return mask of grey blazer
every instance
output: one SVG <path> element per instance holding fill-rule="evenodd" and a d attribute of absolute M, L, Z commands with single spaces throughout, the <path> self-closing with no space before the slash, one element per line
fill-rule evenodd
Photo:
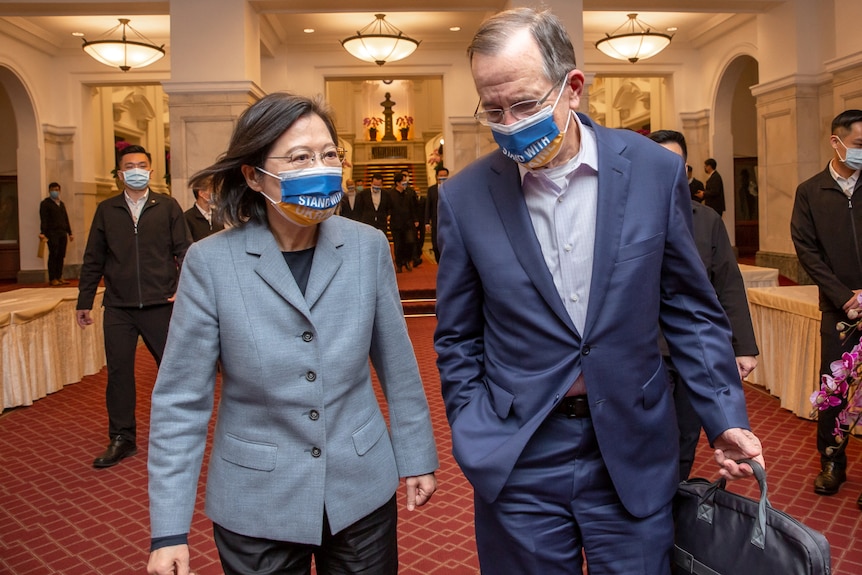
<path fill-rule="evenodd" d="M 221 360 L 222 386 L 206 488 L 206 513 L 215 523 L 243 535 L 310 544 L 321 543 L 324 507 L 334 534 L 386 503 L 399 486 L 399 478 L 433 472 L 439 466 L 426 399 L 403 315 L 386 236 L 371 227 L 336 216 L 322 223 L 305 296 L 301 293 L 269 229 L 253 222 L 194 243 L 186 255 L 166 347 L 153 393 L 148 467 L 152 537 L 189 533 L 214 395 L 217 359 Z M 389 405 L 389 431 L 372 388 L 369 357 L 378 375 Z"/>

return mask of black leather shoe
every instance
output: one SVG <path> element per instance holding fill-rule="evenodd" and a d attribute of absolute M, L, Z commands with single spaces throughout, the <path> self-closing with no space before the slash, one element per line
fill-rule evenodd
<path fill-rule="evenodd" d="M 420 258 L 416 259 L 414 259 L 413 263 L 413 267 L 416 268 L 418 268 L 422 263 L 422 259 Z"/>
<path fill-rule="evenodd" d="M 104 468 L 111 467 L 119 463 L 122 459 L 134 455 L 137 451 L 135 443 L 118 435 L 112 439 L 106 451 L 94 460 L 93 465 L 96 468 Z"/>
<path fill-rule="evenodd" d="M 405 266 L 406 270 L 409 272 L 413 271 L 412 270 L 412 266 L 410 262 L 408 261 Z"/>
<path fill-rule="evenodd" d="M 858 498 L 856 503 L 859 508 L 862 509 L 862 494 L 860 494 L 859 498 Z"/>
<path fill-rule="evenodd" d="M 814 492 L 819 495 L 832 495 L 838 492 L 840 485 L 846 481 L 846 474 L 844 469 L 838 466 L 833 462 L 829 462 L 824 464 L 820 473 L 815 479 L 814 484 Z"/>

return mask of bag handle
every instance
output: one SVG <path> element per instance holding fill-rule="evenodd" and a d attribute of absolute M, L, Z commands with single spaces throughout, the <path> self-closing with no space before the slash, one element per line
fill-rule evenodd
<path fill-rule="evenodd" d="M 751 459 L 742 459 L 737 461 L 738 465 L 744 463 L 751 467 L 758 482 L 761 494 L 759 500 L 757 517 L 752 532 L 750 542 L 761 550 L 765 548 L 766 523 L 767 509 L 771 506 L 767 497 L 767 489 L 766 472 L 759 463 Z M 697 519 L 704 521 L 711 525 L 713 521 L 715 493 L 719 490 L 725 490 L 726 480 L 722 478 L 711 484 L 698 502 Z"/>

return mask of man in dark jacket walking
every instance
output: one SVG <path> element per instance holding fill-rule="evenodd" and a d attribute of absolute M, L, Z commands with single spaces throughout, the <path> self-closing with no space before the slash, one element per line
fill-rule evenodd
<path fill-rule="evenodd" d="M 716 171 L 717 165 L 716 161 L 712 158 L 708 158 L 704 164 L 704 169 L 708 177 L 705 184 L 705 190 L 703 196 L 703 203 L 707 206 L 713 209 L 721 216 L 725 210 L 725 203 L 723 181 L 721 175 Z"/>
<path fill-rule="evenodd" d="M 847 321 L 850 310 L 862 311 L 857 296 L 862 290 L 862 195 L 859 176 L 862 165 L 862 110 L 846 110 L 832 121 L 830 143 L 834 151 L 833 156 L 825 169 L 798 186 L 791 219 L 791 235 L 800 264 L 818 286 L 821 315 L 821 355 L 820 374 L 831 374 L 830 363 L 840 359 L 843 352 L 850 350 L 858 340 L 858 335 L 842 341 L 836 328 L 838 322 Z M 846 407 L 842 404 L 818 412 L 817 448 L 820 453 L 821 471 L 814 481 L 814 492 L 820 495 L 833 495 L 846 479 L 847 457 L 845 451 L 848 441 L 838 444 L 833 432 L 838 414 Z M 862 508 L 862 494 L 856 504 Z"/>
<path fill-rule="evenodd" d="M 132 145 L 121 151 L 117 172 L 125 191 L 98 204 L 90 231 L 82 265 L 76 315 L 78 324 L 83 328 L 93 323 L 90 313 L 100 280 L 105 279 L 104 308 L 104 334 L 108 376 L 106 395 L 110 442 L 106 451 L 94 460 L 93 466 L 99 468 L 110 467 L 136 453 L 135 387 L 134 364 L 137 342 L 139 335 L 159 365 L 163 353 L 182 261 L 191 239 L 181 208 L 174 198 L 149 190 L 151 158 L 144 148 Z"/>
<path fill-rule="evenodd" d="M 70 283 L 63 279 L 63 269 L 68 240 L 74 240 L 65 204 L 60 200 L 61 185 L 56 182 L 51 182 L 48 187 L 50 195 L 40 203 L 40 238 L 46 240 L 49 252 L 48 263 L 48 272 L 50 285 L 56 286 Z"/>
<path fill-rule="evenodd" d="M 183 213 L 193 241 L 198 241 L 213 234 L 223 230 L 224 226 L 215 213 L 213 206 L 214 201 L 212 186 L 211 182 L 207 182 L 203 185 L 195 187 L 192 189 L 195 200 L 194 205 Z"/>
<path fill-rule="evenodd" d="M 417 202 L 415 192 L 407 188 L 404 173 L 394 174 L 394 186 L 390 191 L 391 203 L 390 226 L 394 245 L 396 269 L 398 273 L 402 272 L 402 268 L 406 266 L 407 272 L 412 271 L 413 251 L 418 223 L 418 219 L 416 211 Z"/>
<path fill-rule="evenodd" d="M 742 381 L 756 368 L 759 352 L 754 333 L 743 279 L 723 222 L 714 210 L 700 204 L 692 198 L 692 232 L 698 252 L 720 303 L 730 322 L 732 333 L 732 345 L 736 359 L 738 373 Z M 664 338 L 658 342 L 668 368 L 668 372 L 674 384 L 673 394 L 679 430 L 680 462 L 680 482 L 688 479 L 693 464 L 701 432 L 702 424 L 692 405 Z M 687 145 L 682 133 L 671 130 L 659 130 L 649 134 L 649 138 L 682 157 L 684 162 L 687 158 Z"/>

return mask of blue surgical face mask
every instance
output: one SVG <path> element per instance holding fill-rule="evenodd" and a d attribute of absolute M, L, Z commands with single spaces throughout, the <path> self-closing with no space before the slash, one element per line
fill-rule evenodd
<path fill-rule="evenodd" d="M 562 147 L 565 131 L 560 132 L 553 118 L 554 111 L 561 98 L 565 85 L 564 83 L 552 107 L 546 107 L 529 117 L 510 124 L 489 123 L 494 138 L 503 153 L 508 157 L 528 168 L 534 169 L 544 166 L 556 157 Z M 567 120 L 566 131 L 569 126 Z"/>
<path fill-rule="evenodd" d="M 146 189 L 148 185 L 150 177 L 150 171 L 145 169 L 137 168 L 127 170 L 123 171 L 125 186 L 133 190 L 138 191 Z"/>
<path fill-rule="evenodd" d="M 260 168 L 255 169 L 281 181 L 281 202 L 276 202 L 264 194 L 268 201 L 278 208 L 280 213 L 293 223 L 303 226 L 315 225 L 329 218 L 334 212 L 344 194 L 341 190 L 342 178 L 342 167 L 313 167 L 274 174 Z"/>
<path fill-rule="evenodd" d="M 59 198 L 60 192 L 57 190 L 50 190 L 49 193 L 50 197 L 55 200 Z"/>
<path fill-rule="evenodd" d="M 448 178 L 444 176 L 440 176 L 442 177 L 438 177 L 437 180 L 438 183 L 442 183 L 446 181 Z"/>
<path fill-rule="evenodd" d="M 356 188 L 356 192 L 358 193 L 363 191 L 364 190 L 364 186 L 362 185 L 357 185 Z"/>
<path fill-rule="evenodd" d="M 848 148 L 839 137 L 838 140 L 845 149 L 845 158 L 841 159 L 839 154 L 839 159 L 850 169 L 855 171 L 862 169 L 862 148 Z"/>

